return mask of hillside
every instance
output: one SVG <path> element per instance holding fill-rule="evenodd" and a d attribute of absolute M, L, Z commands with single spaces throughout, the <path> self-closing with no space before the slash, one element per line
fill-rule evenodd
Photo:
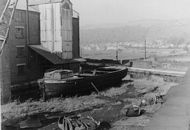
<path fill-rule="evenodd" d="M 133 42 L 141 42 L 145 40 L 146 39 L 150 41 L 153 41 L 162 40 L 176 44 L 180 44 L 184 43 L 186 44 L 190 44 L 190 20 L 180 20 L 182 21 L 176 20 L 165 21 L 159 20 L 141 20 L 137 21 L 132 21 L 125 24 L 127 25 L 109 26 L 103 26 L 97 27 L 99 26 L 88 28 L 81 28 L 81 45 L 94 43 L 97 44 L 113 42 L 126 42 L 124 41 Z"/>

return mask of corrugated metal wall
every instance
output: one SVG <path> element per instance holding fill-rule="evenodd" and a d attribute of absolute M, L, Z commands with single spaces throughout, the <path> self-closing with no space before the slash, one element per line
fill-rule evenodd
<path fill-rule="evenodd" d="M 62 54 L 62 58 L 65 59 L 70 59 L 74 58 L 72 56 L 72 5 L 69 0 L 66 0 L 61 3 L 57 3 L 49 4 L 39 5 L 40 14 L 41 36 L 41 40 L 42 46 L 43 46 L 53 53 L 57 53 L 61 52 Z"/>
<path fill-rule="evenodd" d="M 41 44 L 51 52 L 60 52 L 62 51 L 61 47 L 62 49 L 61 31 L 60 14 L 60 3 L 55 3 L 53 4 L 49 4 L 39 5 L 40 15 L 40 26 L 41 40 Z"/>
<path fill-rule="evenodd" d="M 61 26 L 62 38 L 62 58 L 65 59 L 70 59 L 74 58 L 72 56 L 72 4 L 67 0 L 66 0 L 62 3 L 61 10 L 61 20 L 62 28 Z"/>

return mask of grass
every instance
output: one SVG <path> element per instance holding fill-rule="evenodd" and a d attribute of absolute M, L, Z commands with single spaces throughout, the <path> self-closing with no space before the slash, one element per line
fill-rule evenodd
<path fill-rule="evenodd" d="M 70 112 L 78 110 L 82 110 L 105 104 L 109 104 L 110 100 L 99 98 L 98 99 L 99 95 L 94 94 L 90 94 L 92 95 L 78 97 L 66 98 L 65 99 L 61 98 L 54 98 L 49 100 L 45 102 L 41 101 L 33 101 L 29 100 L 23 103 L 15 102 L 17 101 L 4 105 L 1 106 L 2 121 L 6 120 L 7 119 L 15 119 L 24 117 L 28 115 L 31 115 L 41 113 L 62 112 Z M 143 91 L 152 87 L 159 86 L 161 90 L 165 90 L 164 93 L 168 93 L 167 92 L 172 85 L 169 82 L 169 85 L 164 82 L 162 78 L 156 77 L 151 77 L 150 79 L 138 80 L 140 81 L 137 80 L 134 82 L 136 90 L 134 91 Z M 121 95 L 127 92 L 128 90 L 128 86 L 131 84 L 125 83 L 120 87 L 118 88 L 112 88 L 104 92 L 100 92 L 100 96 L 101 95 L 109 97 L 113 97 Z"/>
<path fill-rule="evenodd" d="M 124 93 L 128 90 L 128 87 L 126 87 L 130 84 L 122 84 L 122 86 L 118 88 L 112 88 L 104 92 L 99 93 L 104 96 L 111 97 L 120 95 Z"/>
<path fill-rule="evenodd" d="M 2 109 L 1 113 L 2 113 L 3 120 L 9 119 L 13 119 L 25 117 L 25 116 L 30 115 L 41 113 L 58 112 L 70 112 L 78 110 L 81 110 L 104 104 L 105 104 L 109 101 L 103 99 L 97 98 L 96 99 L 97 95 L 96 94 L 92 94 L 88 96 L 75 97 L 63 99 L 64 98 L 54 98 L 49 100 L 45 102 L 41 101 L 31 101 L 29 100 L 23 103 L 20 103 L 16 101 L 13 102 L 5 105 L 2 105 L 1 109 Z M 124 93 L 127 91 L 127 84 L 123 84 L 121 87 L 117 88 L 112 88 L 104 92 L 101 92 L 100 95 L 111 97 L 123 94 Z"/>
<path fill-rule="evenodd" d="M 27 101 L 23 103 L 13 102 L 9 104 L 4 105 L 1 107 L 2 111 L 1 113 L 2 113 L 3 120 L 9 119 L 13 119 L 25 117 L 25 116 L 30 115 L 41 113 L 52 112 L 69 112 L 77 110 L 81 110 L 106 103 L 106 101 L 101 99 L 96 98 L 96 95 L 93 94 L 89 96 L 76 97 L 63 99 L 57 98 L 52 99 L 45 102 L 41 101 Z"/>

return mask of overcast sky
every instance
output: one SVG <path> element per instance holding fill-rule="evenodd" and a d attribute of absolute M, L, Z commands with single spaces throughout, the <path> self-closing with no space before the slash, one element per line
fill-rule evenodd
<path fill-rule="evenodd" d="M 181 19 L 190 19 L 190 0 L 71 0 L 73 4 L 74 9 L 78 11 L 80 14 L 80 22 L 82 26 L 94 24 L 94 25 L 101 24 L 113 24 L 124 23 L 128 21 L 138 20 L 145 19 L 158 19 L 162 20 Z"/>

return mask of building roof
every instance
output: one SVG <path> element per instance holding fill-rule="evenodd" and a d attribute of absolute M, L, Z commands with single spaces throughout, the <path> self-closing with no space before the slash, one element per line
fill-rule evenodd
<path fill-rule="evenodd" d="M 40 45 L 29 45 L 30 48 L 43 57 L 55 65 L 60 64 L 71 63 L 78 62 L 78 61 L 71 59 L 63 59 L 56 55 L 57 54 L 52 53 L 42 46 Z"/>

